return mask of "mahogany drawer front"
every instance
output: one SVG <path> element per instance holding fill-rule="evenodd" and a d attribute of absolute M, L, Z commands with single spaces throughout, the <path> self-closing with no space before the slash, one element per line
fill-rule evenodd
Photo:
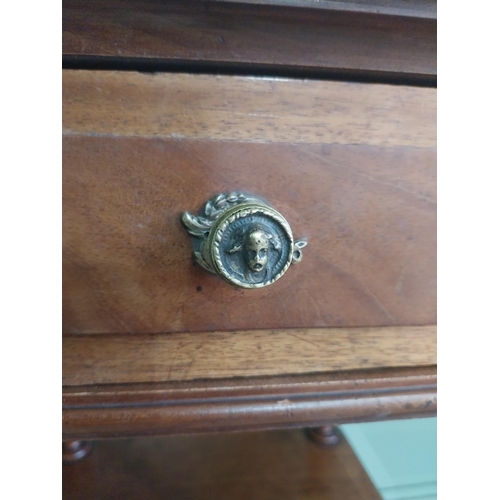
<path fill-rule="evenodd" d="M 65 334 L 191 332 L 252 329 L 431 325 L 436 322 L 436 93 L 435 89 L 320 81 L 261 79 L 245 77 L 66 70 L 63 75 L 63 330 Z M 295 237 L 309 239 L 302 261 L 271 286 L 256 290 L 236 289 L 192 263 L 191 242 L 179 219 L 182 210 L 197 211 L 211 195 L 238 189 L 262 196 L 283 214 L 291 224 Z"/>
<path fill-rule="evenodd" d="M 436 410 L 436 236 L 435 175 L 436 145 L 434 89 L 324 81 L 77 70 L 63 72 L 63 430 L 64 439 L 323 425 L 353 421 L 434 415 Z M 296 237 L 309 239 L 302 262 L 269 287 L 253 290 L 236 289 L 192 263 L 191 242 L 179 219 L 182 211 L 196 212 L 210 196 L 238 189 L 262 196 L 288 219 Z"/>
<path fill-rule="evenodd" d="M 317 82 L 258 81 L 242 78 L 177 75 L 149 76 L 119 73 L 68 72 L 65 76 L 64 201 L 65 225 L 64 230 L 65 332 L 74 333 L 195 331 L 252 328 L 428 324 L 435 322 L 435 197 L 434 90 Z M 303 262 L 270 288 L 256 291 L 235 290 L 191 264 L 190 242 L 179 224 L 180 210 L 198 208 L 209 195 L 239 188 L 262 195 L 286 215 L 297 233 L 311 240 Z"/>

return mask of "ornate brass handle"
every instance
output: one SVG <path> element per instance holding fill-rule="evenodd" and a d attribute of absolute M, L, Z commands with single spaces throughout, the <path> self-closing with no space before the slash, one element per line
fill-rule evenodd
<path fill-rule="evenodd" d="M 308 244 L 305 239 L 294 241 L 290 226 L 282 215 L 258 197 L 237 192 L 231 192 L 226 194 L 219 194 L 206 203 L 200 215 L 196 216 L 187 212 L 182 213 L 182 221 L 187 230 L 193 237 L 193 249 L 196 262 L 209 272 L 219 275 L 231 284 L 244 288 L 260 288 L 272 284 L 284 274 L 290 265 L 302 261 L 302 249 Z"/>

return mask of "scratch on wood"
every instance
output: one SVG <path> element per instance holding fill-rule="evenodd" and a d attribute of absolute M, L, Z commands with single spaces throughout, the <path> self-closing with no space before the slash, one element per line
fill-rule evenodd
<path fill-rule="evenodd" d="M 307 339 L 303 338 L 296 334 L 289 332 L 287 332 L 288 334 L 304 342 L 306 342 L 318 348 L 322 348 L 321 347 L 319 344 L 315 343 L 314 342 Z"/>
<path fill-rule="evenodd" d="M 372 298 L 380 310 L 385 314 L 388 319 L 390 319 L 393 324 L 397 323 L 396 322 L 394 318 L 388 311 L 383 304 L 376 296 L 363 282 L 359 281 L 359 282 L 368 295 Z"/>
<path fill-rule="evenodd" d="M 337 167 L 348 171 L 371 182 L 384 186 L 399 190 L 411 195 L 415 197 L 419 200 L 424 201 L 436 205 L 437 203 L 435 199 L 432 199 L 420 193 L 416 193 L 410 190 L 406 189 L 400 185 L 382 181 L 373 177 L 369 175 L 337 162 L 334 163 L 329 161 L 322 156 L 314 152 L 308 151 L 307 153 L 312 156 L 333 167 Z"/>

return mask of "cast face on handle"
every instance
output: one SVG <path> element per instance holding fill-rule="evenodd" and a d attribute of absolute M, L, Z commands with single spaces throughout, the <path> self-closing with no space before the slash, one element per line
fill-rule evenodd
<path fill-rule="evenodd" d="M 256 229 L 248 233 L 245 244 L 245 252 L 247 265 L 252 271 L 259 272 L 263 270 L 267 266 L 268 260 L 269 241 L 273 236 L 266 234 L 262 229 Z"/>

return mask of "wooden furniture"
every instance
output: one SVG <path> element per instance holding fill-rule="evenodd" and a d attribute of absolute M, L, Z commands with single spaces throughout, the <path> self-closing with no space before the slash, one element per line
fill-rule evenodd
<path fill-rule="evenodd" d="M 315 446 L 300 430 L 276 430 L 272 431 L 207 435 L 129 438 L 96 441 L 92 453 L 84 460 L 63 467 L 63 498 L 73 500 L 109 500 L 119 498 L 123 500 L 179 498 L 190 500 L 210 499 L 229 500 L 273 500 L 277 499 L 302 500 L 382 500 L 350 447 L 342 437 L 337 446 L 327 448 Z"/>
<path fill-rule="evenodd" d="M 344 422 L 433 415 L 436 411 L 436 18 L 432 1 L 387 1 L 374 8 L 357 2 L 301 2 L 296 7 L 256 2 L 82 1 L 63 1 L 63 439 L 72 440 L 106 437 L 332 425 Z M 269 287 L 256 290 L 236 289 L 193 264 L 190 239 L 180 224 L 181 211 L 196 211 L 210 196 L 239 189 L 263 197 L 285 215 L 297 234 L 309 240 L 302 263 Z"/>

